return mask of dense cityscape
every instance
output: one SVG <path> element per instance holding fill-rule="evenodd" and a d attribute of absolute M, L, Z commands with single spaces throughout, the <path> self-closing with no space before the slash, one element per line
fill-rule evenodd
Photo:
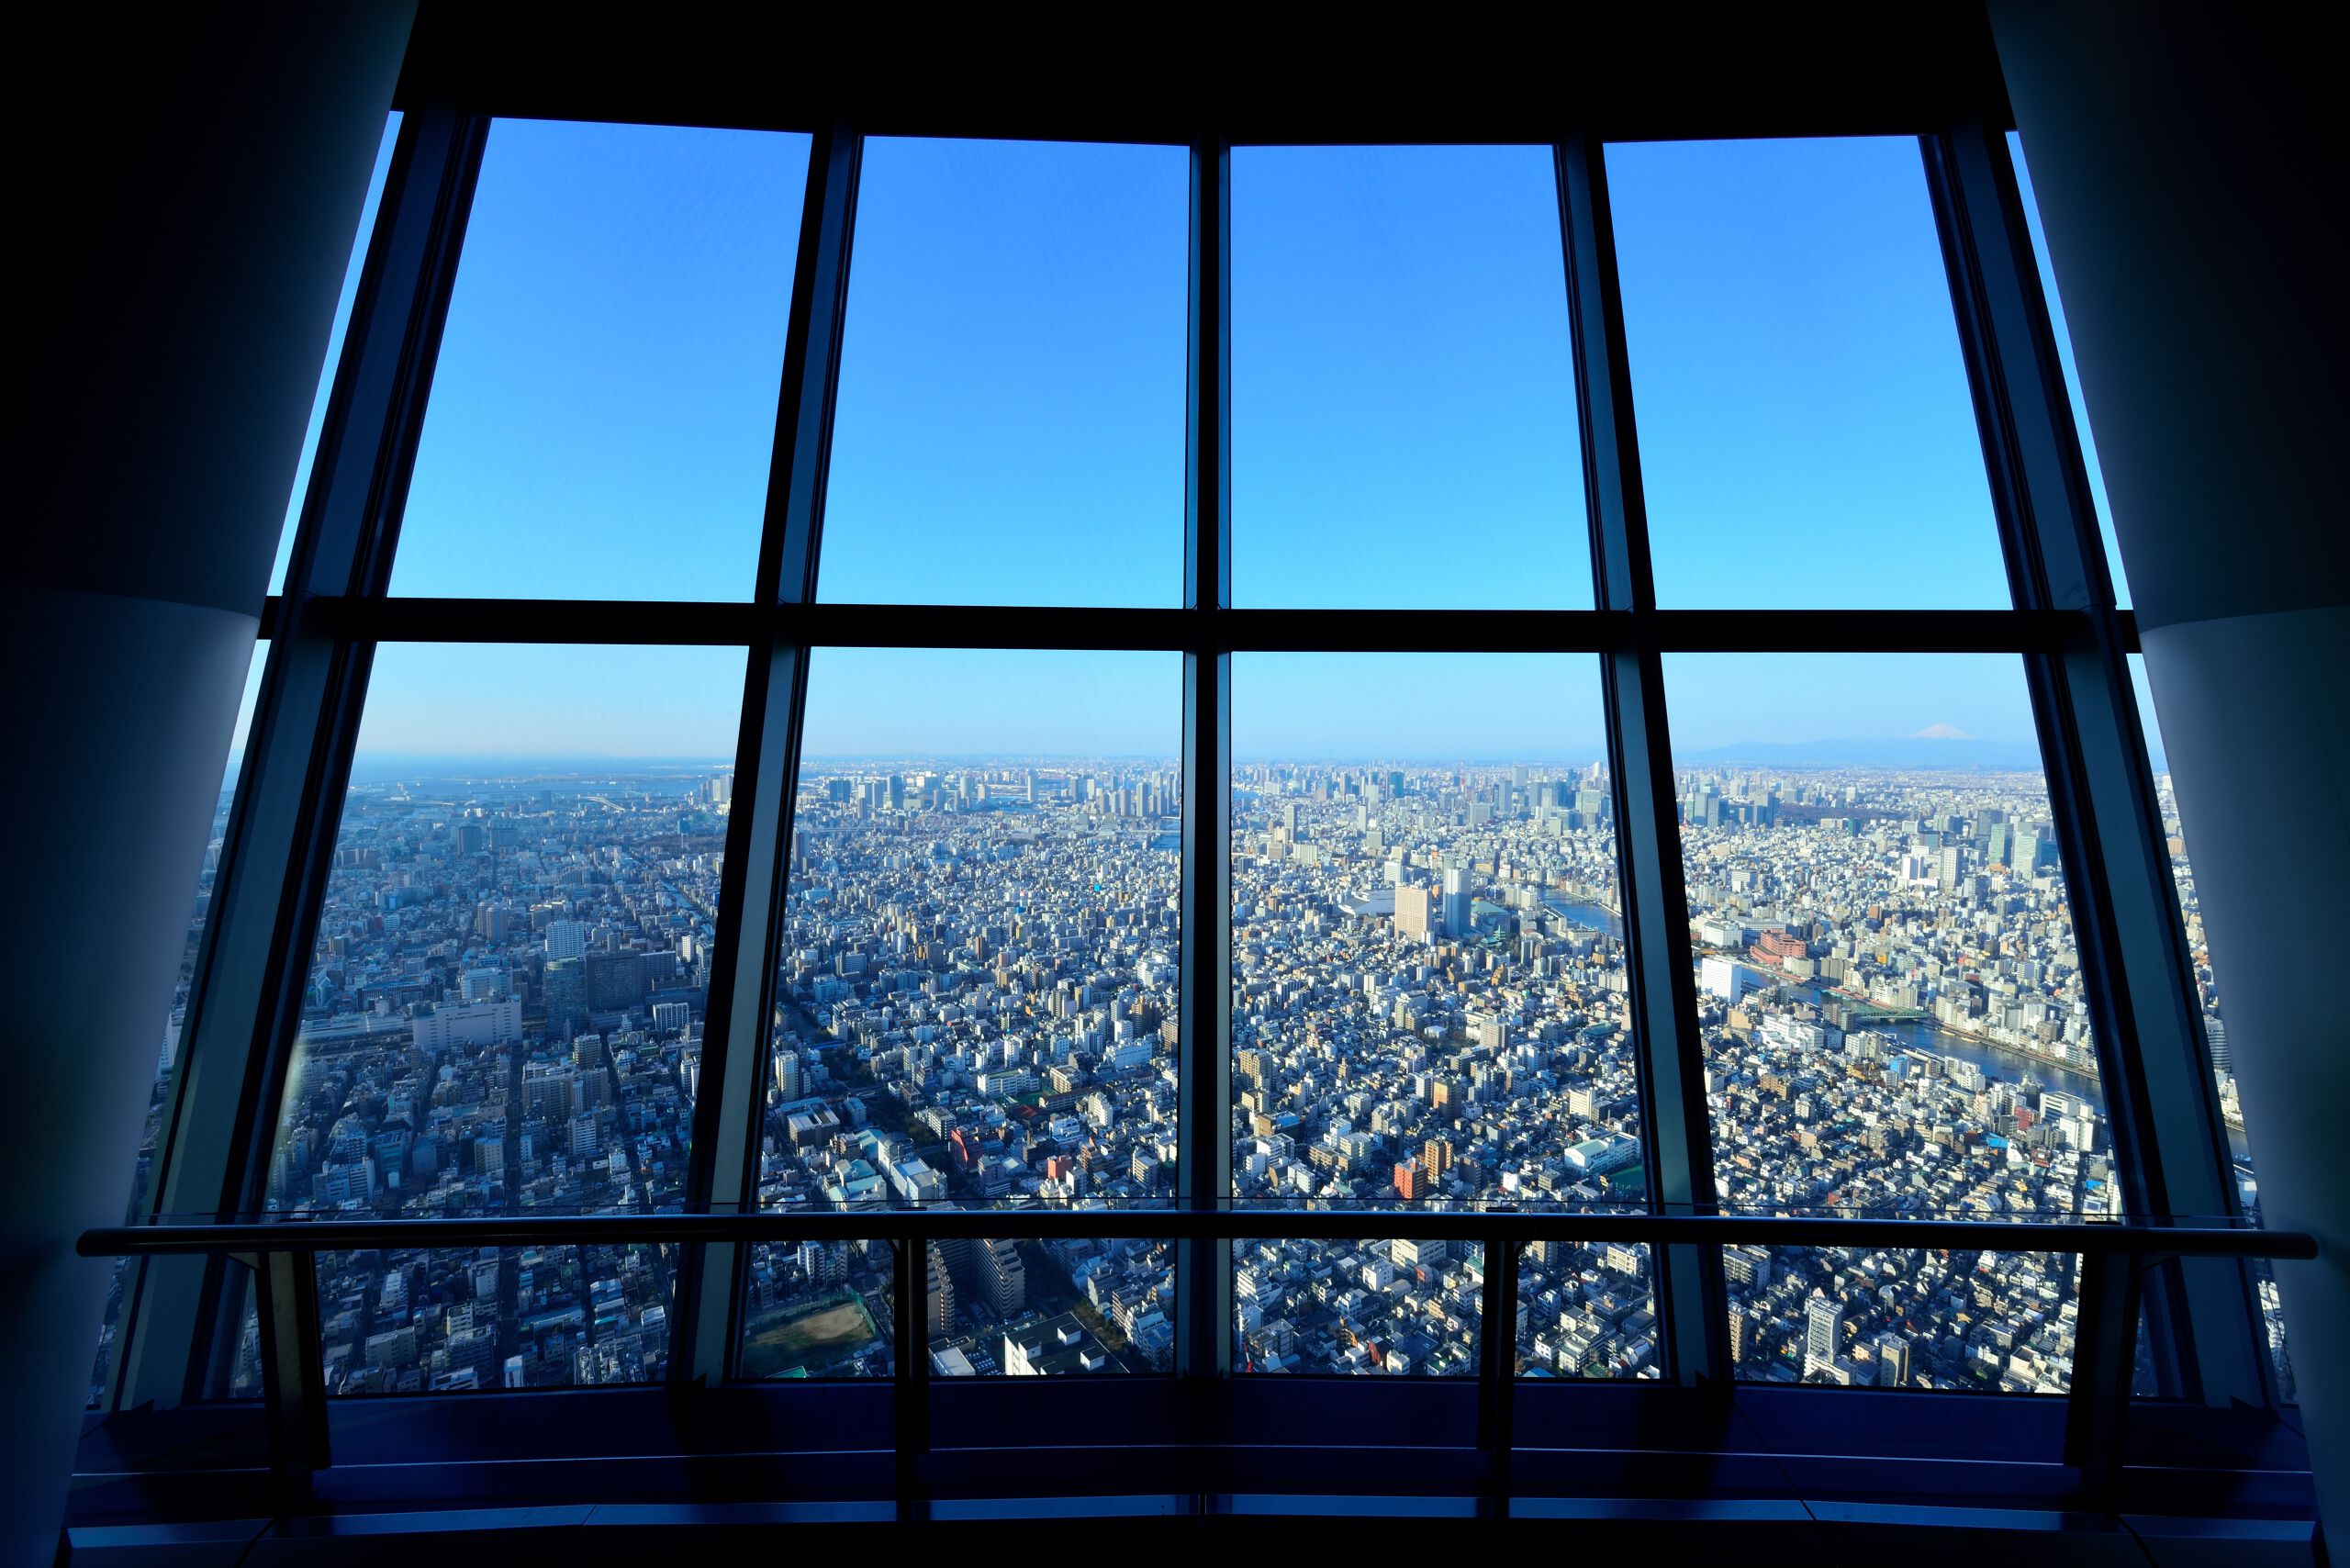
<path fill-rule="evenodd" d="M 800 784 L 756 1170 L 759 1204 L 778 1210 L 922 1204 L 1137 1208 L 1175 1190 L 1181 779 L 1172 764 L 906 761 L 807 766 Z M 412 1215 L 663 1208 L 680 1203 L 699 1075 L 731 775 L 705 767 L 363 783 L 347 800 L 268 1182 L 273 1207 Z M 1554 1209 L 1644 1201 L 1647 1182 L 1606 767 L 1251 764 L 1233 777 L 1233 1178 L 1240 1199 L 1339 1208 L 1505 1203 Z M 1703 767 L 1678 777 L 1718 1187 L 1736 1208 L 2030 1218 L 2114 1215 L 2111 1150 L 2042 779 L 2022 772 Z M 344 1394 L 657 1381 L 666 1372 L 673 1260 L 661 1247 L 352 1252 L 320 1259 L 320 1324 L 330 1387 Z M 2019 1249 L 1989 1252 L 1734 1249 L 1727 1257 L 1730 1343 L 1741 1377 L 1842 1384 L 2062 1392 L 2070 1377 L 2075 1259 Z M 1173 1249 L 1161 1241 L 1012 1239 L 930 1243 L 923 1327 L 934 1376 L 1164 1372 L 1173 1364 Z M 1235 1245 L 1236 1362 L 1247 1372 L 1472 1375 L 1485 1257 L 1472 1245 L 1385 1238 Z M 891 1249 L 879 1241 L 753 1247 L 740 1365 L 756 1378 L 891 1375 Z M 1663 1372 L 1645 1247 L 1539 1243 L 1519 1259 L 1517 1367 L 1527 1376 L 1654 1378 Z M 2176 818 L 2171 846 L 2231 1127 L 2240 1119 Z M 249 1319 L 227 1382 L 257 1387 L 258 1327 Z M 164 1047 L 141 1185 L 176 1047 L 177 1017 Z"/>

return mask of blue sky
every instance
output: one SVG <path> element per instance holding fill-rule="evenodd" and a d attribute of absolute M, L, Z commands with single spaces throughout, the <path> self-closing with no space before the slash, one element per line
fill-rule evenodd
<path fill-rule="evenodd" d="M 809 150 L 804 136 L 502 120 L 491 132 L 392 578 L 397 594 L 741 599 L 751 594 Z M 1176 604 L 1183 510 L 1186 154 L 1167 148 L 876 140 L 866 149 L 819 588 L 826 600 Z M 1233 154 L 1233 582 L 1241 605 L 1588 606 L 1592 596 L 1553 180 L 1545 149 L 1241 148 Z M 1661 601 L 1672 605 L 1940 607 L 2006 602 L 1989 504 L 1915 142 L 1866 140 L 1612 146 L 1607 155 Z M 373 680 L 363 745 L 381 750 L 725 756 L 735 740 L 742 655 L 695 649 L 386 650 Z M 1181 698 L 1174 656 L 828 651 L 815 664 L 811 751 L 1171 753 Z M 1597 742 L 1595 666 L 1587 659 L 1251 656 L 1235 671 L 1237 753 L 1574 756 Z M 1909 734 L 1941 722 L 1991 740 L 2030 737 L 2013 661 L 1921 658 L 1754 661 L 1719 678 L 1668 678 L 1677 746 Z"/>

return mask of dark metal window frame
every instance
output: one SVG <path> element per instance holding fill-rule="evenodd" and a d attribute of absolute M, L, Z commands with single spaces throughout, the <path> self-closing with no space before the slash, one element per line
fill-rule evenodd
<path fill-rule="evenodd" d="M 2115 605 L 2002 132 L 2004 106 L 1944 119 L 1919 137 L 2011 585 L 2013 609 L 1937 612 L 1672 610 L 1656 607 L 1600 129 L 1551 126 L 1597 609 L 1551 611 L 1276 610 L 1229 604 L 1229 130 L 1211 123 L 1192 140 L 1184 592 L 1174 610 L 817 604 L 815 583 L 864 133 L 848 122 L 814 125 L 757 577 L 749 601 L 720 604 L 549 601 L 391 599 L 386 588 L 487 126 L 483 107 L 427 97 L 408 106 L 368 256 L 285 588 L 263 620 L 272 646 L 203 946 L 148 1210 L 156 1215 L 255 1211 L 375 646 L 399 640 L 738 646 L 747 669 L 687 1197 L 697 1213 L 748 1210 L 810 651 L 829 644 L 1164 650 L 1183 657 L 1183 978 L 1177 1219 L 1136 1211 L 1121 1226 L 1177 1237 L 1177 1376 L 1108 1385 L 930 1387 L 920 1354 L 903 1355 L 895 1389 L 786 1388 L 733 1382 L 747 1231 L 692 1238 L 672 1315 L 672 1394 L 834 1412 L 845 1431 L 866 1430 L 877 1398 L 894 1409 L 895 1484 L 910 1488 L 929 1439 L 975 1430 L 969 1413 L 1011 1398 L 1096 1421 L 1132 1417 L 1122 1441 L 1203 1443 L 1265 1429 L 1339 1446 L 1427 1417 L 1483 1459 L 1477 1484 L 1505 1496 L 1513 1450 L 1539 1450 L 1565 1410 L 1648 1411 L 1702 1442 L 1729 1410 L 1802 1405 L 1832 1426 L 1881 1397 L 1734 1385 L 1728 1374 L 1718 1242 L 1667 1222 L 1709 1215 L 1715 1198 L 1662 666 L 1667 651 L 2004 652 L 2025 661 L 2132 1216 L 2235 1216 L 2235 1198 L 2126 665 L 2135 631 Z M 1463 1225 L 1487 1241 L 1484 1363 L 1474 1387 L 1311 1384 L 1321 1419 L 1271 1380 L 1231 1376 L 1231 1238 L 1263 1224 L 1233 1210 L 1230 1150 L 1230 663 L 1236 651 L 1427 649 L 1589 653 L 1602 674 L 1651 1202 L 1640 1214 L 1591 1217 L 1651 1226 L 1667 1385 L 1517 1387 L 1505 1346 L 1518 1246 L 1558 1226 L 1531 1216 L 1358 1215 L 1372 1229 Z M 2145 1239 L 2085 1253 L 2073 1399 L 1998 1403 L 2074 1460 L 2119 1454 L 2142 1294 L 2167 1391 L 2200 1409 L 2276 1402 L 2240 1239 L 2215 1250 L 2168 1249 Z M 196 1421 L 232 1418 L 208 1400 L 237 1325 L 238 1262 L 156 1247 L 129 1297 L 107 1410 L 183 1406 Z M 261 1288 L 278 1451 L 325 1450 L 328 1426 L 446 1425 L 429 1396 L 331 1415 L 319 1404 L 310 1249 L 247 1252 Z M 1984 1428 L 1975 1397 L 1898 1394 L 1903 1423 Z M 891 1215 L 901 1303 L 920 1299 L 921 1227 L 968 1222 Z M 482 1412 L 554 1399 L 634 1408 L 644 1391 L 599 1389 L 464 1400 Z"/>

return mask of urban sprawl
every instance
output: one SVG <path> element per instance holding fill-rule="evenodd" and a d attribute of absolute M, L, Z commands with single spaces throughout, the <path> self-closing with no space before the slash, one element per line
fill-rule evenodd
<path fill-rule="evenodd" d="M 2062 1392 L 2074 1353 L 2076 1258 L 2031 1249 L 2031 1220 L 2118 1217 L 2111 1144 L 2043 781 L 2029 772 L 1703 767 L 1677 776 L 1718 1198 L 1735 1211 L 1946 1215 L 2020 1221 L 2012 1249 L 1730 1249 L 1725 1255 L 1729 1351 L 1742 1378 L 1886 1387 Z M 1181 796 L 1174 763 L 906 760 L 806 765 L 796 806 L 755 1179 L 759 1204 L 779 1210 L 944 1204 L 1102 1211 L 1102 1238 L 930 1242 L 922 1336 L 933 1376 L 1167 1372 L 1174 1361 L 1173 1246 L 1147 1238 L 1147 1210 L 1176 1192 Z M 733 778 L 723 768 L 614 770 L 354 785 L 344 810 L 267 1183 L 273 1208 L 413 1216 L 676 1209 L 685 1199 Z M 1337 1210 L 1514 1205 L 1558 1213 L 1649 1201 L 1608 778 L 1604 765 L 1248 764 L 1232 776 L 1232 1142 L 1238 1199 Z M 353 1394 L 642 1382 L 666 1375 L 675 1249 L 609 1247 L 339 1252 L 319 1259 L 319 1318 L 329 1386 Z M 1474 1374 L 1486 1258 L 1476 1246 L 1385 1235 L 1353 1242 L 1252 1241 L 1234 1246 L 1235 1364 L 1245 1373 Z M 816 1241 L 749 1249 L 739 1370 L 754 1377 L 890 1376 L 895 1324 L 890 1244 Z M 1644 1246 L 1540 1242 L 1518 1258 L 1516 1367 L 1528 1377 L 1655 1378 L 1663 1363 Z M 2176 815 L 2167 823 L 2226 1114 L 2241 1126 Z M 249 1320 L 225 1378 L 233 1391 L 259 1386 L 259 1327 Z M 132 1205 L 139 1206 L 177 1046 L 173 1017 Z"/>

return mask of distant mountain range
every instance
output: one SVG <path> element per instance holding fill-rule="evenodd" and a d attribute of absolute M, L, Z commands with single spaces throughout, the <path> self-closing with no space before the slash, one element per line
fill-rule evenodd
<path fill-rule="evenodd" d="M 2042 764 L 2036 743 L 1913 735 L 1899 737 L 1782 742 L 1743 742 L 1701 750 L 1675 751 L 1674 761 L 1684 765 L 1752 765 L 1771 767 L 1864 767 L 2038 771 Z"/>

